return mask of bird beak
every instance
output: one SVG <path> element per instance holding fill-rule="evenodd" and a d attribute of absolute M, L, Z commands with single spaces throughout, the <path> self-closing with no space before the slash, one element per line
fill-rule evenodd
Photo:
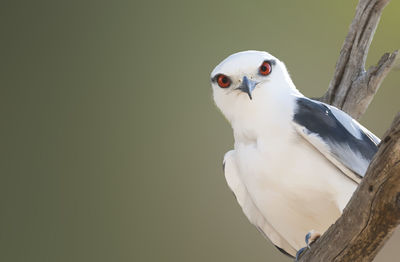
<path fill-rule="evenodd" d="M 244 76 L 241 84 L 237 89 L 241 90 L 243 92 L 247 93 L 250 99 L 252 100 L 252 96 L 251 94 L 255 87 L 255 86 L 259 83 L 252 80 L 250 80 L 245 76 Z"/>

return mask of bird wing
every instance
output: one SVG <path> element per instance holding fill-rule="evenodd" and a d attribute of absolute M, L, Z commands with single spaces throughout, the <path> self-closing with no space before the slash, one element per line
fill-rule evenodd
<path fill-rule="evenodd" d="M 278 250 L 287 255 L 291 257 L 294 257 L 296 253 L 296 250 L 279 234 L 265 218 L 259 210 L 248 193 L 246 186 L 242 182 L 239 175 L 235 160 L 235 151 L 231 150 L 225 154 L 224 159 L 223 165 L 223 169 L 226 180 L 229 187 L 233 192 L 235 196 L 237 201 L 241 207 L 243 211 L 249 220 L 263 235 L 273 243 Z"/>
<path fill-rule="evenodd" d="M 296 97 L 296 105 L 293 117 L 294 126 L 298 133 L 318 150 L 330 161 L 345 174 L 353 180 L 358 183 L 365 174 L 370 162 L 377 151 L 380 139 L 373 134 L 346 113 L 332 106 L 304 97 Z"/>

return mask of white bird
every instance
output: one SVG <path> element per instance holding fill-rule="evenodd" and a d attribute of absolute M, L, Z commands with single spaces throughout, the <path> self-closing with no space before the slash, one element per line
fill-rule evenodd
<path fill-rule="evenodd" d="M 282 252 L 293 257 L 304 245 L 305 236 L 312 230 L 323 234 L 338 218 L 358 185 L 376 151 L 380 140 L 346 113 L 332 106 L 305 97 L 295 87 L 283 62 L 266 52 L 254 51 L 245 51 L 231 55 L 220 63 L 211 73 L 211 80 L 214 101 L 233 128 L 234 141 L 234 149 L 226 153 L 224 159 L 224 171 L 228 186 L 234 193 L 240 206 L 250 222 Z"/>

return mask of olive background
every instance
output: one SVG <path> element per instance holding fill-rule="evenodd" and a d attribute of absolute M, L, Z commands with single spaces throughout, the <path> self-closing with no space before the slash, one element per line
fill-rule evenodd
<path fill-rule="evenodd" d="M 1 121 L 0 136 L 0 261 L 14 262 L 73 261 L 279 261 L 292 261 L 279 252 L 248 222 L 227 186 L 222 171 L 222 157 L 233 145 L 232 129 L 213 103 L 209 79 L 211 70 L 223 59 L 234 52 L 251 49 L 266 50 L 285 62 L 297 87 L 307 96 L 321 96 L 328 87 L 340 49 L 355 11 L 356 1 L 274 1 L 270 0 L 194 1 L 14 1 L 2 0 L 0 10 L 0 117 Z M 390 72 L 361 122 L 377 135 L 382 136 L 400 107 L 399 97 L 400 69 Z M 385 9 L 370 50 L 368 65 L 375 64 L 383 53 L 400 48 L 400 1 L 392 1 Z M 386 245 L 375 261 L 397 261 L 400 233 Z"/>

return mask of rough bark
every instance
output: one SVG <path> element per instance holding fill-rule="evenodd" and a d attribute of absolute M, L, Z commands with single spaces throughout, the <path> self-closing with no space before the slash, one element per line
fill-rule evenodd
<path fill-rule="evenodd" d="M 400 112 L 394 120 L 391 127 L 385 134 L 378 151 L 371 163 L 364 178 L 349 202 L 340 218 L 309 249 L 303 253 L 299 261 L 318 262 L 338 261 L 343 262 L 372 261 L 378 252 L 389 238 L 400 222 Z M 340 108 L 357 119 L 361 117 L 372 100 L 383 80 L 393 66 L 398 52 L 384 54 L 376 65 L 365 71 L 365 63 L 369 47 L 380 18 L 381 12 L 390 0 L 360 0 L 356 9 L 356 13 L 346 38 L 342 47 L 333 78 L 327 92 L 320 100 Z"/>
<path fill-rule="evenodd" d="M 400 222 L 400 112 L 396 117 L 391 127 L 386 133 L 380 145 L 377 153 L 372 161 L 364 178 L 345 209 L 341 217 L 311 247 L 311 249 L 304 253 L 299 261 L 315 262 L 328 261 L 347 262 L 372 261 L 380 249 L 390 237 L 396 227 Z"/>
<path fill-rule="evenodd" d="M 320 100 L 324 102 L 335 106 L 345 111 L 358 120 L 366 110 L 379 88 L 381 83 L 394 64 L 398 52 L 389 53 L 385 53 L 381 58 L 377 65 L 370 67 L 366 72 L 365 64 L 370 44 L 380 19 L 381 13 L 383 9 L 390 0 L 360 0 L 356 9 L 356 13 L 342 47 L 333 78 L 326 93 Z"/>

